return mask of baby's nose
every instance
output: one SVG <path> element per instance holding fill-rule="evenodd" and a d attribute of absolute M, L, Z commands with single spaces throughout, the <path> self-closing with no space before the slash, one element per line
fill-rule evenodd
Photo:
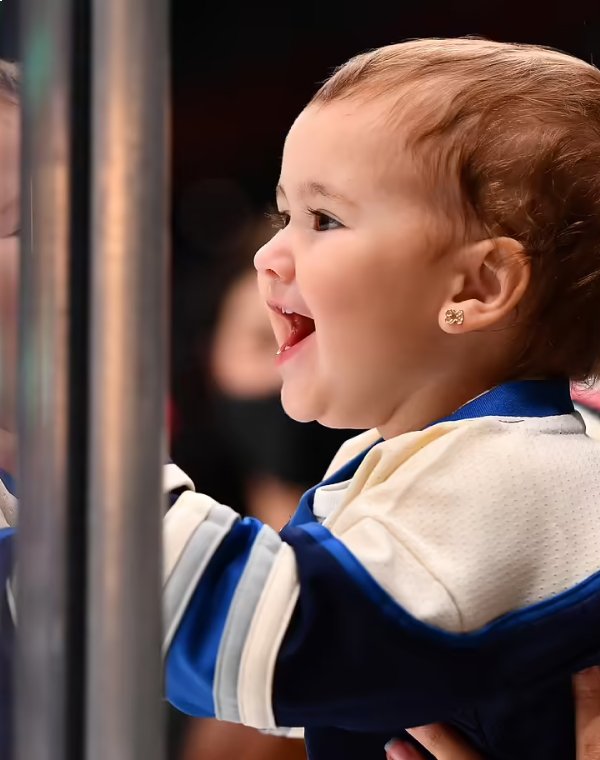
<path fill-rule="evenodd" d="M 288 283 L 293 280 L 295 273 L 293 254 L 282 233 L 279 233 L 259 249 L 254 258 L 254 266 L 259 274 L 278 279 Z"/>

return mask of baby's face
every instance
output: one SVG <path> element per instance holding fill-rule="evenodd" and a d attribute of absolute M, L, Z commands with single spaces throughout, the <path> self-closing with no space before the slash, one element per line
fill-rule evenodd
<path fill-rule="evenodd" d="M 255 261 L 261 293 L 268 306 L 273 329 L 281 352 L 277 360 L 283 381 L 282 400 L 286 411 L 295 419 L 306 421 L 316 419 L 329 426 L 362 428 L 383 426 L 408 396 L 428 381 L 430 369 L 442 360 L 438 316 L 446 297 L 449 274 L 448 257 L 440 255 L 439 219 L 427 197 L 409 154 L 387 128 L 380 105 L 345 102 L 307 108 L 294 124 L 286 140 L 277 197 L 283 228 L 257 253 Z"/>
<path fill-rule="evenodd" d="M 19 109 L 16 105 L 0 98 L 0 428 L 14 430 L 16 397 L 17 325 L 17 305 L 19 258 L 19 188 L 20 140 Z"/>

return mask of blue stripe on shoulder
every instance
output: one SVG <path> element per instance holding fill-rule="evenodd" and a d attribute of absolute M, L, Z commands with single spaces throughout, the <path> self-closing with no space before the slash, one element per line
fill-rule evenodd
<path fill-rule="evenodd" d="M 213 690 L 216 663 L 220 644 L 232 600 L 251 552 L 255 540 L 263 524 L 251 517 L 237 523 L 213 556 L 195 590 L 171 645 L 166 662 L 166 698 L 180 711 L 198 717 L 215 717 Z"/>

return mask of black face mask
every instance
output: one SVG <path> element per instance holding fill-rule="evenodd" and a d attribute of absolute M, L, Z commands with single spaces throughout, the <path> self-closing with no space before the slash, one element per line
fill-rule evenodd
<path fill-rule="evenodd" d="M 328 429 L 315 422 L 309 423 L 299 423 L 289 418 L 283 410 L 279 394 L 267 397 L 242 399 L 221 396 L 216 400 L 215 411 L 220 431 L 236 464 L 246 476 L 257 475 L 273 476 L 285 482 L 307 488 L 321 481 L 333 456 L 343 442 L 356 433 L 356 431 Z"/>

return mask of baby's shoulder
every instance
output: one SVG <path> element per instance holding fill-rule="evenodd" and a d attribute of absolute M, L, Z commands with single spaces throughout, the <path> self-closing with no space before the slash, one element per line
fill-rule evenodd
<path fill-rule="evenodd" d="M 376 429 L 370 429 L 350 438 L 342 444 L 333 458 L 325 474 L 324 479 L 329 477 L 342 467 L 375 443 L 380 439 L 380 434 Z"/>
<path fill-rule="evenodd" d="M 586 434 L 585 425 L 578 413 L 544 418 L 489 417 L 444 423 L 425 430 L 379 443 L 371 451 L 364 464 L 373 474 L 371 482 L 400 481 L 414 482 L 420 478 L 427 478 L 430 489 L 432 477 L 446 489 L 450 483 L 463 487 L 472 481 L 492 483 L 497 482 L 508 484 L 512 479 L 535 474 L 537 480 L 560 473 L 574 473 L 578 478 L 592 472 L 600 472 L 600 443 Z"/>

